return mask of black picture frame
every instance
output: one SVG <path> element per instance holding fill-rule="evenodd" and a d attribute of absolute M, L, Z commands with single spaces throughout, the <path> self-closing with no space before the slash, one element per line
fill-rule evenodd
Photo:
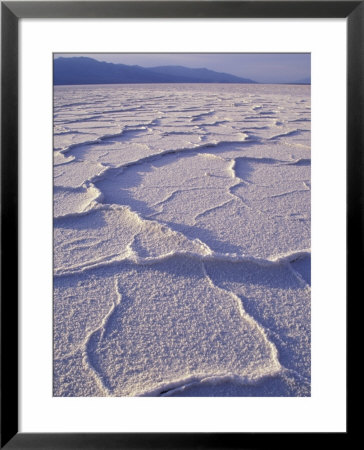
<path fill-rule="evenodd" d="M 311 437 L 309 433 L 300 434 L 294 433 L 282 436 L 278 433 L 151 433 L 89 433 L 85 434 L 73 433 L 18 433 L 18 427 L 18 307 L 18 265 L 19 261 L 18 228 L 18 90 L 18 20 L 24 18 L 263 18 L 346 18 L 347 23 L 347 300 L 354 297 L 363 273 L 363 233 L 364 191 L 363 187 L 364 101 L 364 1 L 146 1 L 74 1 L 70 2 L 64 1 L 6 1 L 1 4 L 1 261 L 1 448 L 12 449 L 165 449 L 191 449 L 263 448 L 274 445 L 295 447 L 298 442 L 304 446 Z M 346 445 L 349 434 L 349 420 L 346 433 L 331 433 L 339 445 Z M 326 434 L 316 433 L 314 443 L 328 442 Z"/>

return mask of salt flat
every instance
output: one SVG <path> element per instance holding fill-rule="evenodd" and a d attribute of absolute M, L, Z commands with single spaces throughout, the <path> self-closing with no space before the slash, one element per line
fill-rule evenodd
<path fill-rule="evenodd" d="M 55 86 L 54 91 L 54 396 L 310 396 L 310 86 L 289 85 L 209 84 Z"/>

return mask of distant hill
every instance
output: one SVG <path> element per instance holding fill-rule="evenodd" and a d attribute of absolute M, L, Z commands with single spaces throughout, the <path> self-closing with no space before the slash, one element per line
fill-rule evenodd
<path fill-rule="evenodd" d="M 204 68 L 189 68 L 181 66 L 160 66 L 158 67 L 153 67 L 149 69 L 155 73 L 180 77 L 184 77 L 186 79 L 195 80 L 199 80 L 190 82 L 224 83 L 257 83 L 250 79 L 243 78 L 235 76 L 230 74 L 217 72 Z"/>
<path fill-rule="evenodd" d="M 132 66 L 128 65 L 102 62 L 96 60 L 88 57 L 71 57 L 69 58 L 61 57 L 54 60 L 53 69 L 53 81 L 54 85 L 104 84 L 139 83 L 256 83 L 255 81 L 224 73 L 217 72 L 203 68 L 199 69 L 193 69 L 181 66 L 163 66 L 151 68 L 146 68 L 136 65 Z"/>

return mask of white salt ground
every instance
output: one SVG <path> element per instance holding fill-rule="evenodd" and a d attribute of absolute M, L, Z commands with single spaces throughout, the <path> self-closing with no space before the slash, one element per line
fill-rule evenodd
<path fill-rule="evenodd" d="M 54 93 L 54 396 L 310 396 L 310 86 L 272 85 L 106 85 L 102 86 L 56 86 Z"/>

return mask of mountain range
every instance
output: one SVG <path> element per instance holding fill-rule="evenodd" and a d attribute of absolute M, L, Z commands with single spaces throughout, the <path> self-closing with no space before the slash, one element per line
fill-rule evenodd
<path fill-rule="evenodd" d="M 117 64 L 98 61 L 92 58 L 86 57 L 60 57 L 54 60 L 53 69 L 53 79 L 54 85 L 106 84 L 139 83 L 257 83 L 250 79 L 238 77 L 230 74 L 217 72 L 204 68 L 191 68 L 180 66 L 162 66 L 147 68 L 136 65 Z"/>

